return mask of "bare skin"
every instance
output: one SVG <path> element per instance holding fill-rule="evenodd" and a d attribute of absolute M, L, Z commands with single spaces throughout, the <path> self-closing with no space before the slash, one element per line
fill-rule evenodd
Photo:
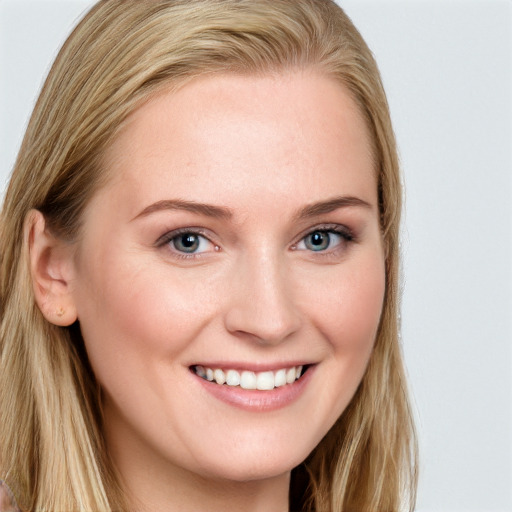
<path fill-rule="evenodd" d="M 291 72 L 283 75 L 255 76 L 222 75 L 197 79 L 175 92 L 158 95 L 132 115 L 102 160 L 112 179 L 94 196 L 85 213 L 83 235 L 68 256 L 54 261 L 61 285 L 60 304 L 66 303 L 65 323 L 78 317 L 92 367 L 104 391 L 105 432 L 110 453 L 138 511 L 279 512 L 287 511 L 290 471 L 307 457 L 347 406 L 361 380 L 370 357 L 380 317 L 385 286 L 384 259 L 379 222 L 375 173 L 367 129 L 352 99 L 342 87 L 330 79 L 311 72 Z M 278 373 L 302 367 L 302 377 L 271 390 L 247 390 L 207 379 L 201 372 L 210 369 L 241 376 L 243 372 L 268 373 L 272 382 L 278 382 Z M 35 222 L 35 240 L 44 229 Z"/>

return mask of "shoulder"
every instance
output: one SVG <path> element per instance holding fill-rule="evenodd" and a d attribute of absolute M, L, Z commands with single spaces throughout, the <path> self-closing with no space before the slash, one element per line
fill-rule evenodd
<path fill-rule="evenodd" d="M 7 485 L 3 480 L 0 480 L 0 512 L 21 512 L 17 505 L 13 495 L 11 491 Z"/>

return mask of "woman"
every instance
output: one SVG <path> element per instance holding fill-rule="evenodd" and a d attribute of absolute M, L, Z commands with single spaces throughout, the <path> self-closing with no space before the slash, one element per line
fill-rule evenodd
<path fill-rule="evenodd" d="M 344 12 L 329 0 L 247 0 L 137 1 L 103 0 L 88 13 L 64 45 L 50 73 L 34 111 L 13 174 L 2 211 L 0 438 L 0 476 L 8 483 L 23 510 L 81 511 L 154 510 L 237 510 L 392 511 L 415 505 L 415 440 L 398 340 L 397 309 L 398 241 L 401 190 L 395 144 L 384 93 L 372 55 Z"/>

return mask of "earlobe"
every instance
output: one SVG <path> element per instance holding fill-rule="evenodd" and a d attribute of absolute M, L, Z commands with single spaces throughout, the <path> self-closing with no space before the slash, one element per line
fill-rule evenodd
<path fill-rule="evenodd" d="M 51 323 L 61 326 L 69 326 L 77 320 L 77 313 L 70 285 L 73 275 L 73 252 L 71 246 L 51 233 L 47 226 L 45 219 L 42 213 L 36 210 L 31 210 L 26 217 L 24 234 L 29 252 L 30 269 L 34 293 L 36 302 L 44 317 Z"/>

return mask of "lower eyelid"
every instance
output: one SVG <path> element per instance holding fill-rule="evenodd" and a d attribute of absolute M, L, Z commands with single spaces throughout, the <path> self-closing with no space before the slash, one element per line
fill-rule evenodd
<path fill-rule="evenodd" d="M 179 229 L 165 233 L 155 242 L 154 247 L 166 248 L 175 257 L 186 259 L 198 258 L 209 252 L 217 252 L 222 249 L 211 240 L 209 236 L 199 229 L 189 228 L 185 229 Z M 313 230 L 302 236 L 300 240 L 292 246 L 292 250 L 298 250 L 316 253 L 318 256 L 332 254 L 340 250 L 341 246 L 349 244 L 357 241 L 353 233 L 346 228 L 342 228 L 327 226 L 320 226 Z M 315 251 L 304 246 L 306 237 L 316 232 L 323 232 L 340 238 L 334 247 L 331 245 L 325 249 Z M 196 235 L 205 241 L 210 247 L 199 251 L 191 252 L 181 251 L 174 246 L 173 240 L 186 234 Z M 303 246 L 299 248 L 299 244 Z"/>
<path fill-rule="evenodd" d="M 354 236 L 350 233 L 348 233 L 344 230 L 338 230 L 331 228 L 320 228 L 309 232 L 305 235 L 295 244 L 293 246 L 294 249 L 316 252 L 320 254 L 334 251 L 339 246 L 354 241 Z M 320 232 L 325 233 L 339 237 L 338 243 L 333 247 L 329 247 L 324 250 L 315 251 L 308 249 L 305 245 L 305 239 L 309 236 L 316 232 Z M 298 249 L 299 245 L 303 245 L 305 246 Z"/>
<path fill-rule="evenodd" d="M 196 229 L 182 229 L 168 232 L 163 235 L 155 242 L 154 246 L 165 251 L 172 257 L 182 259 L 196 259 L 210 252 L 217 251 L 218 247 L 215 243 L 211 241 L 209 237 Z M 201 239 L 200 241 L 199 248 L 191 252 L 184 251 L 177 249 L 173 241 L 180 237 L 188 234 L 193 235 Z"/>
<path fill-rule="evenodd" d="M 183 233 L 173 236 L 169 242 L 169 243 L 178 253 L 182 254 L 200 254 L 206 251 L 208 244 L 212 244 L 207 238 L 202 235 L 194 233 Z M 183 237 L 183 235 L 188 235 L 188 234 L 192 235 L 196 238 L 198 242 L 198 246 L 196 250 L 190 252 L 183 250 L 177 249 L 176 244 L 180 237 Z"/>

